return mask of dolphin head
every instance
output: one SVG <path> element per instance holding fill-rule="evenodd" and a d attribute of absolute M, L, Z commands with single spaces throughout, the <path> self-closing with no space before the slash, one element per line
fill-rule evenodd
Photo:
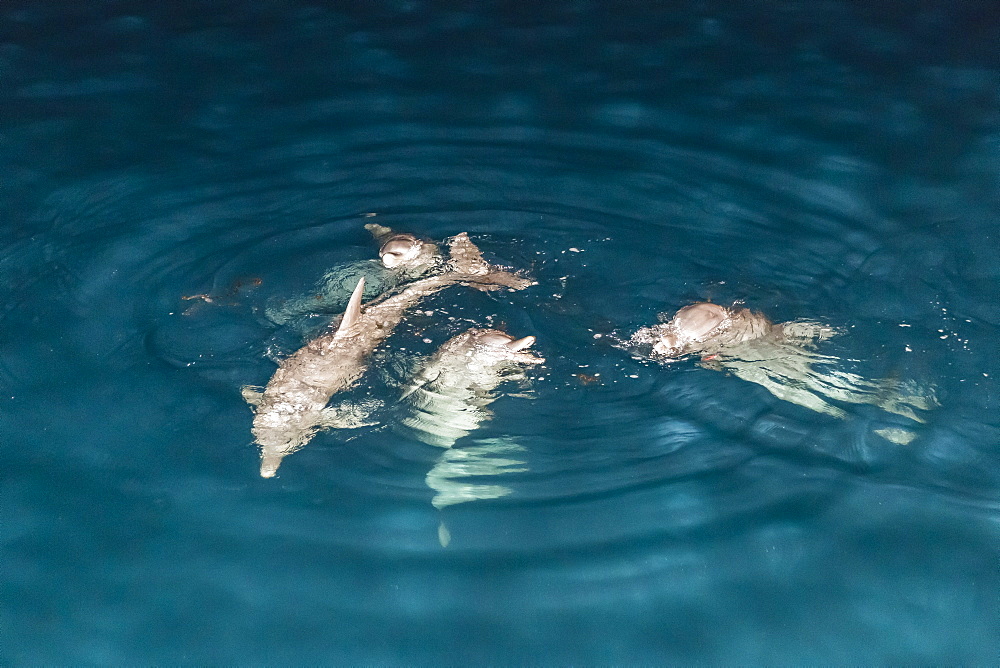
<path fill-rule="evenodd" d="M 662 355 L 673 357 L 700 350 L 706 342 L 710 341 L 724 330 L 730 321 L 730 314 L 728 310 L 718 305 L 706 302 L 699 302 L 680 309 L 669 322 L 663 325 L 660 339 L 654 346 L 654 351 Z"/>
<path fill-rule="evenodd" d="M 508 360 L 528 364 L 541 364 L 544 359 L 527 350 L 537 341 L 533 335 L 517 339 L 502 331 L 493 329 L 473 329 L 468 331 L 469 341 L 473 348 L 477 357 L 488 359 L 497 363 Z"/>
<path fill-rule="evenodd" d="M 317 425 L 306 428 L 270 433 L 263 430 L 254 430 L 260 449 L 260 476 L 266 478 L 270 478 L 275 476 L 282 462 L 283 458 L 299 450 L 310 441 L 317 430 Z"/>
<path fill-rule="evenodd" d="M 385 241 L 379 251 L 380 259 L 385 267 L 392 268 L 414 264 L 424 255 L 425 242 L 410 234 L 395 234 Z"/>
<path fill-rule="evenodd" d="M 677 357 L 691 353 L 717 352 L 746 342 L 782 333 L 782 325 L 775 325 L 762 314 L 736 306 L 729 308 L 706 302 L 699 302 L 680 309 L 669 322 L 654 328 L 659 338 L 653 348 L 654 352 L 667 357 Z"/>
<path fill-rule="evenodd" d="M 255 416 L 252 431 L 260 450 L 260 477 L 270 478 L 275 476 L 284 458 L 300 449 L 311 440 L 317 429 L 322 413 L 317 410 L 304 411 L 300 414 L 292 414 L 287 405 L 279 405 L 277 410 L 258 410 Z"/>

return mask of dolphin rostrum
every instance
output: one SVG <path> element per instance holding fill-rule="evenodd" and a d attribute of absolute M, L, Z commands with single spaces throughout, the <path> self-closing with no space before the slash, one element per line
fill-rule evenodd
<path fill-rule="evenodd" d="M 359 280 L 339 325 L 314 339 L 282 362 L 264 389 L 243 387 L 243 397 L 254 407 L 253 434 L 261 450 L 261 477 L 275 476 L 283 457 L 303 447 L 319 429 L 326 427 L 354 427 L 364 425 L 364 417 L 353 407 L 326 407 L 332 396 L 354 385 L 365 371 L 369 355 L 389 336 L 408 310 L 426 297 L 454 284 L 466 284 L 484 290 L 504 288 L 519 290 L 534 284 L 530 280 L 486 263 L 479 250 L 463 232 L 449 240 L 450 258 L 444 272 L 413 281 L 397 292 L 361 305 L 365 279 Z"/>

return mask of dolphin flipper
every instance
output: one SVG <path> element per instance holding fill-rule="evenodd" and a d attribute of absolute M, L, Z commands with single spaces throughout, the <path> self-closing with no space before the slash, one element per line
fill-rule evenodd
<path fill-rule="evenodd" d="M 450 259 L 449 264 L 452 272 L 466 275 L 471 286 L 484 291 L 493 290 L 505 287 L 515 290 L 521 290 L 536 283 L 533 281 L 489 264 L 485 261 L 480 250 L 469 238 L 467 233 L 463 232 L 449 239 Z"/>
<path fill-rule="evenodd" d="M 241 388 L 241 392 L 242 396 L 247 403 L 252 406 L 258 406 L 263 396 L 263 387 L 246 385 Z"/>

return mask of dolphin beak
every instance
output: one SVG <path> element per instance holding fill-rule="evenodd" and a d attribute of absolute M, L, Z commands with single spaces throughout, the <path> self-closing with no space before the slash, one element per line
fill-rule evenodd
<path fill-rule="evenodd" d="M 261 457 L 260 476 L 264 478 L 274 478 L 281 463 L 283 455 L 274 453 L 270 453 L 265 449 L 262 453 Z"/>
<path fill-rule="evenodd" d="M 528 336 L 512 341 L 505 344 L 507 348 L 513 351 L 519 351 L 528 348 L 534 344 L 537 338 L 533 336 Z"/>

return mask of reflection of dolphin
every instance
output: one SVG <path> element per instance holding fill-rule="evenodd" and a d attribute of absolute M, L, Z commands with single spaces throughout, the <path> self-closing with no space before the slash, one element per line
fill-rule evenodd
<path fill-rule="evenodd" d="M 425 297 L 456 283 L 463 283 L 486 290 L 504 287 L 519 290 L 533 284 L 529 280 L 487 264 L 476 247 L 464 232 L 449 240 L 451 260 L 443 273 L 416 280 L 392 295 L 361 307 L 364 279 L 359 280 L 338 328 L 324 333 L 283 361 L 263 390 L 247 387 L 243 391 L 244 398 L 256 408 L 252 431 L 261 449 L 261 476 L 274 477 L 283 457 L 304 446 L 318 429 L 330 426 L 358 426 L 359 418 L 349 409 L 326 408 L 332 395 L 350 387 L 360 378 L 367 366 L 367 359 L 377 346 L 389 336 L 406 311 Z"/>
<path fill-rule="evenodd" d="M 296 318 L 318 313 L 334 313 L 342 309 L 360 278 L 365 278 L 365 299 L 374 297 L 407 282 L 442 269 L 444 264 L 439 247 L 430 241 L 405 233 L 398 233 L 381 225 L 371 223 L 364 226 L 380 245 L 379 260 L 366 260 L 348 263 L 328 270 L 308 294 L 287 300 L 282 300 L 269 304 L 265 310 L 266 316 L 274 323 L 283 325 Z"/>
<path fill-rule="evenodd" d="M 740 378 L 760 385 L 779 398 L 816 411 L 842 418 L 848 414 L 828 400 L 859 404 L 870 404 L 917 422 L 925 421 L 915 412 L 930 410 L 937 405 L 932 388 L 919 386 L 916 382 L 885 379 L 873 381 L 837 368 L 840 359 L 814 352 L 815 343 L 837 334 L 835 329 L 814 322 L 802 321 L 774 324 L 761 314 L 745 308 L 725 308 L 715 304 L 701 302 L 681 308 L 669 322 L 639 330 L 631 339 L 633 345 L 652 344 L 653 358 L 672 359 L 691 354 L 700 354 L 704 367 L 727 371 Z M 915 436 L 907 430 L 894 428 L 876 431 L 890 441 L 906 444 Z"/>
<path fill-rule="evenodd" d="M 511 493 L 510 488 L 503 485 L 471 482 L 470 478 L 526 471 L 523 460 L 517 459 L 524 448 L 505 439 L 481 439 L 460 448 L 452 448 L 456 441 L 470 433 L 491 416 L 487 406 L 497 398 L 493 391 L 504 381 L 526 379 L 523 366 L 542 364 L 544 360 L 527 350 L 536 340 L 531 335 L 517 340 L 501 331 L 489 329 L 470 329 L 444 343 L 415 375 L 402 394 L 401 406 L 405 413 L 396 424 L 397 431 L 428 444 L 446 448 L 426 477 L 426 484 L 436 492 L 431 503 L 438 509 L 468 501 L 498 498 Z M 442 521 L 439 527 L 439 542 L 445 547 L 450 541 L 450 533 Z"/>
<path fill-rule="evenodd" d="M 516 340 L 502 331 L 486 329 L 470 329 L 443 344 L 413 378 L 401 398 L 407 414 L 398 421 L 397 430 L 431 445 L 449 448 L 460 438 L 475 430 L 479 423 L 491 417 L 487 406 L 497 398 L 491 393 L 503 380 L 524 379 L 522 366 L 539 364 L 545 361 L 527 350 L 536 340 L 531 336 Z"/>
<path fill-rule="evenodd" d="M 472 476 L 499 476 L 503 474 L 528 471 L 523 460 L 517 459 L 525 450 L 522 446 L 505 439 L 478 439 L 472 445 L 446 449 L 426 476 L 426 484 L 436 492 L 431 502 L 436 509 L 470 501 L 499 498 L 510 493 L 511 489 L 505 485 L 476 483 L 469 481 Z"/>
<path fill-rule="evenodd" d="M 438 510 L 454 505 L 471 501 L 500 498 L 511 493 L 511 488 L 505 485 L 471 482 L 476 476 L 486 476 L 492 478 L 507 474 L 528 471 L 525 460 L 520 459 L 525 448 L 504 438 L 476 439 L 471 445 L 444 450 L 426 477 L 426 485 L 436 492 L 431 503 Z M 442 519 L 438 529 L 438 538 L 442 547 L 447 547 L 451 539 L 450 532 Z"/>

